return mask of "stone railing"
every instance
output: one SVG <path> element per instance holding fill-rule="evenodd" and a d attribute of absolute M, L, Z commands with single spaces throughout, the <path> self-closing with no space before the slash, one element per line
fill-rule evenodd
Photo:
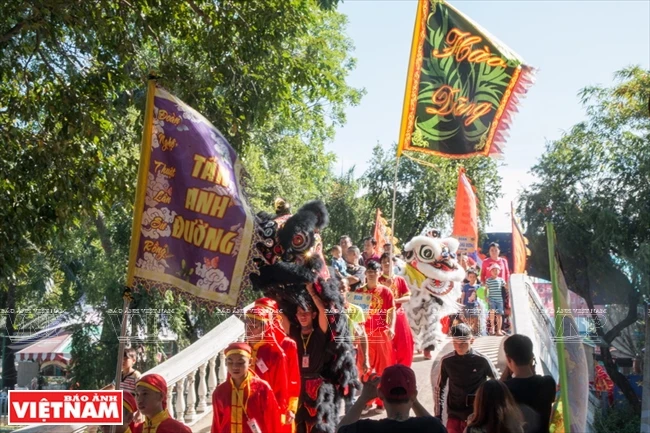
<path fill-rule="evenodd" d="M 224 350 L 231 342 L 243 340 L 245 330 L 243 322 L 235 316 L 231 316 L 197 341 L 166 361 L 143 374 L 158 374 L 165 378 L 168 384 L 167 407 L 172 417 L 191 426 L 212 412 L 212 394 L 217 385 L 225 381 L 227 375 Z M 80 426 L 28 426 L 15 431 L 18 432 L 45 432 L 70 433 L 96 430 L 96 428 Z"/>
<path fill-rule="evenodd" d="M 536 359 L 542 362 L 542 366 L 538 365 L 537 374 L 550 374 L 557 380 L 559 376 L 559 371 L 555 344 L 552 338 L 555 334 L 555 327 L 529 277 L 523 274 L 512 274 L 510 280 L 513 326 L 516 333 L 527 335 L 533 341 L 533 349 Z"/>

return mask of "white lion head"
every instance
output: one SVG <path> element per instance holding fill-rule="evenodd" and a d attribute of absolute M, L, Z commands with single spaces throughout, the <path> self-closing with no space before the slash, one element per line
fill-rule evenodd
<path fill-rule="evenodd" d="M 459 246 L 458 240 L 451 238 L 442 239 L 425 236 L 416 236 L 404 246 L 404 253 L 407 263 L 407 267 L 412 267 L 421 275 L 410 280 L 417 280 L 420 288 L 425 289 L 433 295 L 440 298 L 446 296 L 456 298 L 460 296 L 458 283 L 462 282 L 466 276 L 463 268 L 459 266 L 456 260 L 456 252 Z M 406 274 L 410 273 L 407 268 Z"/>

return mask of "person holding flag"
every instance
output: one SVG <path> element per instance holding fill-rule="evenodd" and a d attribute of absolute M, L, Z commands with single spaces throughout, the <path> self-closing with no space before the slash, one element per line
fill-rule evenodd
<path fill-rule="evenodd" d="M 287 433 L 291 433 L 294 428 L 293 422 L 297 413 L 301 382 L 300 379 L 300 371 L 298 363 L 298 354 L 297 343 L 286 334 L 286 330 L 283 327 L 283 320 L 276 301 L 272 298 L 264 297 L 256 300 L 253 307 L 267 312 L 272 333 L 286 357 L 287 364 L 288 396 L 288 404 L 287 423 L 281 426 L 280 430 Z"/>
<path fill-rule="evenodd" d="M 290 396 L 287 369 L 287 358 L 276 338 L 273 328 L 273 324 L 267 308 L 254 307 L 247 310 L 245 319 L 246 329 L 246 340 L 252 347 L 251 364 L 255 373 L 259 378 L 268 382 L 274 392 L 280 411 L 281 425 L 293 423 L 293 416 L 289 411 L 289 402 Z"/>
<path fill-rule="evenodd" d="M 272 389 L 268 383 L 258 377 L 250 370 L 252 351 L 251 347 L 245 343 L 236 342 L 230 344 L 224 351 L 228 373 L 228 380 L 216 387 L 212 397 L 213 417 L 211 433 L 272 433 L 281 430 L 279 408 Z"/>
<path fill-rule="evenodd" d="M 167 409 L 167 384 L 164 378 L 157 374 L 149 374 L 140 378 L 136 385 L 136 396 L 137 408 L 145 417 L 145 422 L 134 425 L 132 433 L 191 433 L 191 429 L 179 421 L 172 419 Z"/>

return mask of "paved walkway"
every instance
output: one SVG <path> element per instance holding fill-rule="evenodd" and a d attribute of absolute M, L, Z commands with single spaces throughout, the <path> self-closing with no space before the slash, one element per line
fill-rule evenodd
<path fill-rule="evenodd" d="M 433 390 L 431 385 L 432 377 L 432 369 L 439 356 L 453 350 L 452 343 L 449 341 L 439 349 L 432 353 L 432 360 L 428 360 L 424 359 L 423 355 L 415 355 L 412 367 L 416 375 L 418 382 L 418 398 L 426 409 L 433 413 Z M 496 366 L 500 374 L 505 366 L 498 363 L 498 355 L 500 348 L 501 341 L 503 337 L 496 337 L 488 336 L 486 337 L 480 337 L 475 340 L 474 349 L 489 357 Z M 192 431 L 196 433 L 209 433 L 212 418 L 211 414 L 192 427 Z M 376 413 L 372 416 L 365 416 L 366 418 L 379 419 L 385 417 L 385 413 Z"/>

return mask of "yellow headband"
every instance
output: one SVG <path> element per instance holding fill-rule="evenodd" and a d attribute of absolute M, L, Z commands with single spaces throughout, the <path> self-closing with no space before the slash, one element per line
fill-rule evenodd
<path fill-rule="evenodd" d="M 245 350 L 239 349 L 232 349 L 234 350 L 227 351 L 225 354 L 226 357 L 233 354 L 238 354 L 249 358 L 251 357 L 251 353 Z"/>
<path fill-rule="evenodd" d="M 137 382 L 136 386 L 143 386 L 150 389 L 154 391 L 162 394 L 162 391 L 156 387 L 148 383 L 143 381 L 138 381 L 140 382 Z"/>

